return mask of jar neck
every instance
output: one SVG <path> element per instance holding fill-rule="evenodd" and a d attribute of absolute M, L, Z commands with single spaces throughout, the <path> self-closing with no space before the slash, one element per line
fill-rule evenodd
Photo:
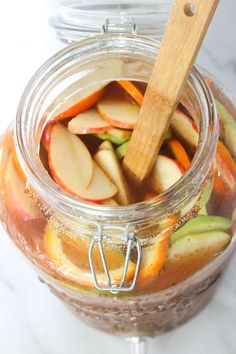
<path fill-rule="evenodd" d="M 58 15 L 50 19 L 51 26 L 55 28 L 58 37 L 62 42 L 71 43 L 106 32 L 111 33 L 123 34 L 128 33 L 133 33 L 161 40 L 163 36 L 165 27 L 168 19 L 172 4 L 172 0 L 129 0 L 131 1 L 123 0 L 111 1 L 107 0 L 93 1 L 87 2 L 75 0 L 64 0 L 60 7 Z"/>
<path fill-rule="evenodd" d="M 147 80 L 159 49 L 159 43 L 153 40 L 142 37 L 130 35 L 106 35 L 86 40 L 66 48 L 47 61 L 35 74 L 26 88 L 19 105 L 15 125 L 15 139 L 18 156 L 29 183 L 40 199 L 45 202 L 46 208 L 62 214 L 75 221 L 81 219 L 103 223 L 134 223 L 152 218 L 161 219 L 166 215 L 170 215 L 179 209 L 199 192 L 208 175 L 212 165 L 218 137 L 218 121 L 214 102 L 212 96 L 199 71 L 195 67 L 190 75 L 181 100 L 187 107 L 199 126 L 199 143 L 190 167 L 183 177 L 174 185 L 164 193 L 150 200 L 127 206 L 104 206 L 84 202 L 70 195 L 57 186 L 45 171 L 39 158 L 39 144 L 42 131 L 51 113 L 49 108 L 61 89 L 69 86 L 74 81 L 85 87 L 91 74 L 95 81 L 99 80 L 99 76 L 92 71 L 94 67 L 101 69 L 102 65 L 106 66 L 123 58 L 129 67 L 122 75 L 123 79 Z M 113 69 L 100 72 L 109 76 L 101 77 L 102 81 L 121 79 L 120 74 Z M 143 73 L 138 69 L 129 70 L 134 58 L 135 62 L 144 67 Z M 98 61 L 101 56 L 101 62 Z"/>

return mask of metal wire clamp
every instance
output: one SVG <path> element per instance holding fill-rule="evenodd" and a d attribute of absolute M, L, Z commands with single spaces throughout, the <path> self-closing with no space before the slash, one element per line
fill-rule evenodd
<path fill-rule="evenodd" d="M 90 244 L 89 251 L 89 261 L 95 287 L 99 290 L 105 291 L 109 291 L 114 294 L 121 292 L 128 292 L 133 290 L 135 286 L 140 268 L 142 252 L 140 242 L 133 232 L 129 232 L 130 225 L 128 224 L 124 227 L 120 226 L 108 225 L 103 225 L 97 224 L 97 231 L 94 236 Z M 106 259 L 104 253 L 103 244 L 103 240 L 112 239 L 105 232 L 109 230 L 114 230 L 119 232 L 112 237 L 118 239 L 127 245 L 122 277 L 120 282 L 118 285 L 113 283 L 113 281 L 110 276 L 110 273 L 108 268 Z M 93 249 L 97 243 L 100 255 L 106 278 L 107 286 L 101 286 L 98 281 L 95 269 L 93 258 Z M 134 275 L 131 283 L 126 284 L 127 273 L 129 264 L 131 251 L 132 247 L 135 247 L 137 251 L 137 260 Z"/>

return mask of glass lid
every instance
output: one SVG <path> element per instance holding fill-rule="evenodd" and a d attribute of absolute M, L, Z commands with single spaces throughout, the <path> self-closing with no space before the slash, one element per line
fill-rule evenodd
<path fill-rule="evenodd" d="M 123 0 L 115 0 L 111 1 L 105 0 L 66 0 L 61 3 L 60 7 L 59 14 L 54 17 L 50 20 L 51 25 L 56 29 L 58 38 L 64 42 L 70 43 L 106 32 L 121 33 L 135 33 L 154 38 L 158 40 L 162 38 L 167 20 L 171 9 L 172 0 L 131 0 L 127 1 Z"/>

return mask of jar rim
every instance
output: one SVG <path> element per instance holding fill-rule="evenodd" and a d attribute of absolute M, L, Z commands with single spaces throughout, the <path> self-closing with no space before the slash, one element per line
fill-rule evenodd
<path fill-rule="evenodd" d="M 126 206 L 107 206 L 89 203 L 82 201 L 77 198 L 70 195 L 56 185 L 56 183 L 49 177 L 45 181 L 45 171 L 35 150 L 31 150 L 35 137 L 35 132 L 26 128 L 35 118 L 33 114 L 39 103 L 37 95 L 48 76 L 55 74 L 58 64 L 76 53 L 81 52 L 83 48 L 88 47 L 102 39 L 104 47 L 108 42 L 118 46 L 126 40 L 134 46 L 141 43 L 157 53 L 159 49 L 159 43 L 152 39 L 134 35 L 128 35 L 106 34 L 106 35 L 94 37 L 69 46 L 59 52 L 42 65 L 32 78 L 25 90 L 20 101 L 15 122 L 15 138 L 17 154 L 28 181 L 35 191 L 43 200 L 45 197 L 49 205 L 59 212 L 74 218 L 82 218 L 93 222 L 94 218 L 105 223 L 114 220 L 120 220 L 127 223 L 135 223 L 139 220 L 147 220 L 154 217 L 157 218 L 167 214 L 171 215 L 178 206 L 194 194 L 206 175 L 210 170 L 214 155 L 218 136 L 218 125 L 217 114 L 214 100 L 210 91 L 199 71 L 194 67 L 189 78 L 194 86 L 200 98 L 203 112 L 203 124 L 199 134 L 199 141 L 201 142 L 198 146 L 191 166 L 181 179 L 165 192 L 150 200 Z M 188 191 L 183 196 L 183 190 Z"/>
<path fill-rule="evenodd" d="M 172 6 L 172 0 L 118 0 L 114 1 L 104 0 L 92 0 L 88 2 L 81 0 L 64 0 L 60 5 L 58 14 L 50 19 L 51 26 L 56 30 L 57 36 L 62 42 L 70 43 L 102 33 L 107 31 L 115 33 L 129 33 L 133 32 L 158 39 L 162 38 L 164 31 Z"/>

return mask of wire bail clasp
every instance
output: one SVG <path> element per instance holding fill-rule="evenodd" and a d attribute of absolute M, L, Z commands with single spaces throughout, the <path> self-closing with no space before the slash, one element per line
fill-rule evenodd
<path fill-rule="evenodd" d="M 97 231 L 94 236 L 90 244 L 89 251 L 89 262 L 92 274 L 95 288 L 99 290 L 105 291 L 109 291 L 114 294 L 121 292 L 126 292 L 131 291 L 134 289 L 137 279 L 140 267 L 142 254 L 140 242 L 136 237 L 134 232 L 129 232 L 130 225 L 128 224 L 124 227 L 120 226 L 108 225 L 103 225 L 97 224 Z M 111 240 L 115 238 L 123 242 L 121 243 L 126 245 L 126 251 L 122 275 L 119 285 L 111 278 L 110 273 L 104 253 L 103 242 L 105 240 Z M 98 245 L 99 252 L 106 279 L 106 284 L 107 285 L 103 286 L 99 283 L 94 264 L 93 256 L 93 252 L 95 245 Z M 134 272 L 132 281 L 130 283 L 130 279 L 127 280 L 127 275 L 129 266 L 131 250 L 135 246 L 137 253 L 137 259 Z M 112 231 L 112 230 L 119 232 L 111 237 L 107 235 L 107 230 Z M 129 283 L 127 286 L 127 282 Z"/>

